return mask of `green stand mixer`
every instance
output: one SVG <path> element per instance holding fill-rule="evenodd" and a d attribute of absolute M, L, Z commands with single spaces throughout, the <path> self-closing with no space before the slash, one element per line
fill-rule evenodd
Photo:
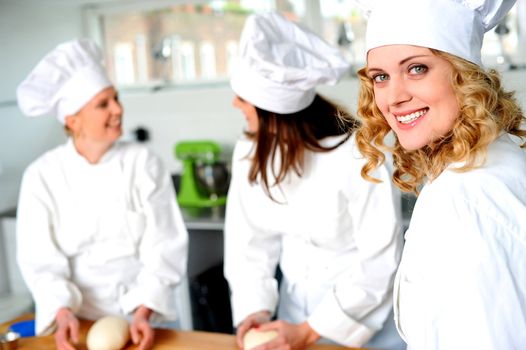
<path fill-rule="evenodd" d="M 190 141 L 182 141 L 176 144 L 174 149 L 176 158 L 182 161 L 183 167 L 179 190 L 177 196 L 177 200 L 180 206 L 184 208 L 199 210 L 205 208 L 211 208 L 225 205 L 230 177 L 226 163 L 220 160 L 222 150 L 219 144 L 212 141 L 204 140 L 192 140 Z"/>

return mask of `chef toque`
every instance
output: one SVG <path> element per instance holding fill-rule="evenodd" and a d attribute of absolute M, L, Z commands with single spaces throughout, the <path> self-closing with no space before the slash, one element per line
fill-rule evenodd
<path fill-rule="evenodd" d="M 236 94 L 245 100 L 262 109 L 281 114 L 295 113 L 308 107 L 313 101 L 316 94 L 315 88 L 317 84 L 334 84 L 349 70 L 349 64 L 337 48 L 333 47 L 313 33 L 286 19 L 278 13 L 273 12 L 249 16 L 246 20 L 240 39 L 238 61 L 234 66 L 231 78 L 231 86 Z"/>
<path fill-rule="evenodd" d="M 366 52 L 374 48 L 387 45 L 398 44 L 413 45 L 435 49 L 455 55 L 481 66 L 481 51 L 484 33 L 496 26 L 505 16 L 514 4 L 516 0 L 361 0 L 362 5 L 368 2 L 369 10 L 371 10 L 366 33 Z"/>
<path fill-rule="evenodd" d="M 88 39 L 78 39 L 58 45 L 39 62 L 24 81 L 17 87 L 17 97 L 19 106 L 23 113 L 31 117 L 46 115 L 55 115 L 64 125 L 66 116 L 75 114 L 100 91 L 112 85 L 102 64 L 102 53 L 96 44 Z"/>

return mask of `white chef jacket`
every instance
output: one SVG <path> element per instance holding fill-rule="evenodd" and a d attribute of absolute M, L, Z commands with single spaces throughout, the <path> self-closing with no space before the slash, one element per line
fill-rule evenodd
<path fill-rule="evenodd" d="M 126 316 L 142 304 L 155 311 L 153 321 L 172 320 L 176 318 L 174 287 L 181 279 L 186 270 L 188 236 L 177 204 L 171 179 L 158 158 L 140 144 L 116 143 L 97 164 L 91 164 L 77 152 L 71 139 L 67 143 L 48 152 L 32 163 L 25 172 L 22 183 L 17 214 L 17 252 L 19 267 L 36 303 L 36 332 L 41 335 L 54 331 L 54 319 L 59 307 L 68 307 L 81 318 L 93 319 L 112 314 Z"/>
<path fill-rule="evenodd" d="M 505 134 L 490 145 L 486 164 L 481 168 L 463 173 L 446 170 L 434 181 L 425 185 L 416 203 L 408 231 L 401 264 L 396 278 L 394 299 L 397 327 L 411 349 L 475 349 L 479 350 L 490 349 L 501 350 L 526 349 L 526 152 L 513 143 L 509 136 Z"/>
<path fill-rule="evenodd" d="M 228 195 L 225 225 L 225 272 L 231 291 L 234 325 L 238 325 L 249 314 L 262 310 L 274 311 L 278 303 L 278 284 L 274 276 L 278 262 L 283 274 L 278 318 L 299 324 L 307 319 L 311 327 L 323 337 L 345 345 L 362 346 L 381 328 L 392 308 L 392 287 L 401 252 L 402 237 L 399 205 L 400 201 L 399 192 L 393 187 L 387 167 L 381 166 L 374 175 L 384 181 L 379 185 L 364 180 L 359 173 L 365 161 L 359 153 L 353 136 L 335 150 L 326 153 L 306 152 L 304 173 L 301 178 L 291 173 L 278 188 L 272 187 L 272 194 L 279 204 L 268 197 L 260 184 L 250 184 L 248 180 L 250 161 L 247 156 L 253 152 L 254 142 L 244 139 L 237 141 L 233 155 L 232 178 Z M 321 140 L 325 146 L 333 145 L 343 140 L 342 135 Z M 403 342 L 395 332 L 398 342 Z"/>

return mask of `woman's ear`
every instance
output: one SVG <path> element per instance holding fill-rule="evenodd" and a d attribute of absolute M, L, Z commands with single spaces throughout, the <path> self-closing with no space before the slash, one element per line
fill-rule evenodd
<path fill-rule="evenodd" d="M 78 118 L 77 118 L 73 115 L 69 115 L 64 118 L 65 124 L 64 122 L 65 127 L 71 131 L 75 131 L 78 124 Z"/>

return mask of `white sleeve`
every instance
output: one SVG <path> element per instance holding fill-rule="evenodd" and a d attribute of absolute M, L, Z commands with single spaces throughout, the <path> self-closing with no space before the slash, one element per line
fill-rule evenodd
<path fill-rule="evenodd" d="M 136 166 L 137 183 L 135 189 L 139 203 L 146 217 L 146 224 L 139 248 L 139 258 L 143 266 L 137 277 L 137 283 L 121 299 L 121 306 L 126 313 L 131 313 L 142 304 L 155 311 L 161 319 L 172 320 L 176 319 L 175 292 L 175 287 L 182 279 L 186 272 L 188 247 L 188 235 L 176 198 L 171 178 L 158 157 L 146 152 L 145 159 Z"/>
<path fill-rule="evenodd" d="M 252 224 L 249 218 L 251 214 L 246 212 L 250 209 L 250 203 L 243 203 L 243 186 L 248 185 L 247 173 L 240 170 L 240 164 L 236 162 L 236 154 L 234 152 L 233 173 L 228 195 L 225 223 L 224 270 L 225 277 L 229 283 L 234 326 L 236 326 L 250 314 L 259 311 L 266 310 L 274 314 L 278 301 L 278 286 L 275 273 L 279 258 L 281 242 L 281 236 L 260 229 Z"/>
<path fill-rule="evenodd" d="M 31 292 L 36 305 L 36 333 L 40 335 L 51 334 L 54 330 L 54 322 L 58 309 L 62 307 L 68 307 L 75 313 L 79 310 L 82 303 L 82 296 L 80 290 L 70 280 L 71 274 L 68 259 L 56 244 L 55 229 L 53 225 L 53 201 L 47 190 L 45 179 L 36 167 L 29 167 L 23 177 L 17 211 L 17 258 L 21 273 L 27 285 Z"/>
<path fill-rule="evenodd" d="M 384 182 L 377 184 L 371 183 L 359 177 L 354 178 L 353 186 L 360 188 L 360 195 L 350 199 L 348 209 L 354 221 L 353 227 L 359 259 L 357 264 L 335 283 L 334 287 L 323 299 L 308 319 L 309 324 L 322 336 L 349 346 L 362 346 L 381 328 L 392 308 L 392 291 L 395 273 L 400 259 L 403 242 L 400 208 L 400 193 L 392 184 L 389 170 L 382 165 L 375 176 Z"/>

